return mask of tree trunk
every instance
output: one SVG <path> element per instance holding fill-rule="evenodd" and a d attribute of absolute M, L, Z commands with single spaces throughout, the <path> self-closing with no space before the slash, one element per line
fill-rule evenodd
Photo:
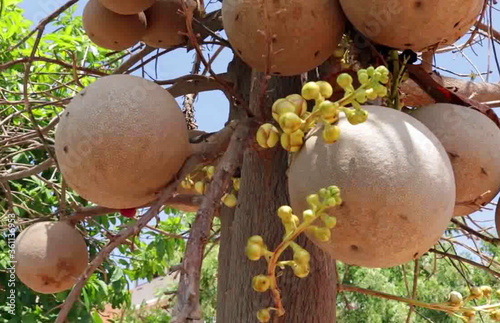
<path fill-rule="evenodd" d="M 281 240 L 284 232 L 280 221 L 275 212 L 282 205 L 288 204 L 287 178 L 286 174 L 288 159 L 287 154 L 280 146 L 270 150 L 260 151 L 250 148 L 245 152 L 241 174 L 241 188 L 238 199 L 238 205 L 234 211 L 223 210 L 221 216 L 222 225 L 219 258 L 218 297 L 217 322 L 224 323 L 257 322 L 256 313 L 259 309 L 273 306 L 270 293 L 256 293 L 251 286 L 252 276 L 266 273 L 267 265 L 265 260 L 254 262 L 247 259 L 244 252 L 248 238 L 253 235 L 261 235 L 269 249 L 274 249 Z M 311 242 L 302 236 L 296 241 L 311 253 L 311 271 L 308 277 L 302 279 L 295 277 L 288 267 L 278 279 L 278 283 L 286 312 L 285 316 L 272 322 L 303 323 L 327 323 L 335 322 L 336 304 L 336 273 L 335 261 L 329 258 Z M 258 116 L 265 112 L 264 120 L 270 120 L 272 102 L 276 99 L 292 93 L 300 93 L 301 84 L 299 77 L 289 78 L 270 78 L 265 102 L 265 109 L 261 109 L 259 104 L 261 91 L 260 84 L 264 79 L 262 75 L 255 73 L 250 79 L 249 70 L 237 69 L 239 92 L 250 91 L 250 109 Z M 281 260 L 292 259 L 292 253 L 288 249 Z"/>

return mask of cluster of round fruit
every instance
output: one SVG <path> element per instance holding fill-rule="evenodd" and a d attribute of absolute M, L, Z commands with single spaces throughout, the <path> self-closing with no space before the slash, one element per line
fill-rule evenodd
<path fill-rule="evenodd" d="M 200 195 L 205 195 L 207 187 L 212 179 L 215 172 L 215 166 L 210 165 L 202 167 L 201 173 L 206 174 L 199 179 L 199 173 L 191 174 L 186 177 L 180 184 L 181 188 L 189 192 L 193 190 Z M 225 193 L 221 199 L 222 203 L 226 206 L 230 208 L 234 208 L 237 203 L 237 193 L 240 187 L 240 178 L 232 178 L 232 186 L 229 193 Z"/>
<path fill-rule="evenodd" d="M 152 47 L 161 48 L 168 48 L 185 43 L 185 38 L 182 33 L 186 31 L 185 18 L 179 13 L 182 8 L 181 0 L 90 0 L 85 7 L 83 14 L 83 26 L 89 38 L 100 47 L 118 51 L 126 49 L 141 41 Z"/>
<path fill-rule="evenodd" d="M 272 115 L 274 120 L 278 122 L 282 132 L 270 123 L 263 124 L 256 133 L 256 140 L 262 148 L 272 148 L 280 141 L 283 148 L 288 151 L 293 152 L 299 151 L 302 145 L 305 134 L 321 122 L 323 126 L 322 137 L 326 143 L 334 143 L 340 137 L 340 128 L 332 123 L 338 122 L 340 111 L 344 113 L 347 119 L 353 126 L 365 122 L 368 117 L 367 111 L 361 108 L 361 104 L 387 95 L 387 88 L 383 85 L 389 83 L 389 70 L 383 66 L 375 68 L 362 69 L 358 71 L 358 79 L 361 87 L 354 89 L 352 77 L 346 73 L 340 74 L 337 79 L 337 83 L 345 92 L 344 97 L 335 103 L 328 100 L 333 94 L 333 87 L 327 81 L 309 82 L 302 87 L 301 95 L 293 94 L 275 101 L 272 107 Z M 307 100 L 315 100 L 315 105 L 311 112 L 307 111 Z M 350 104 L 353 108 L 346 108 Z"/>
<path fill-rule="evenodd" d="M 306 201 L 310 208 L 304 211 L 302 215 L 302 221 L 294 214 L 290 206 L 282 206 L 277 210 L 277 214 L 283 225 L 285 232 L 282 243 L 273 251 L 269 251 L 261 236 L 253 236 L 248 239 L 245 251 L 246 256 L 252 261 L 257 261 L 264 257 L 268 264 L 268 271 L 266 275 L 258 275 L 252 278 L 252 286 L 255 291 L 260 292 L 265 292 L 271 289 L 274 295 L 275 307 L 262 309 L 257 312 L 257 317 L 260 322 L 269 322 L 271 315 L 271 311 L 276 311 L 278 316 L 284 315 L 284 310 L 281 304 L 280 295 L 276 280 L 276 267 L 283 269 L 288 265 L 297 277 L 302 278 L 307 277 L 310 271 L 310 256 L 309 252 L 293 241 L 301 234 L 307 231 L 320 241 L 326 242 L 330 239 L 331 233 L 331 229 L 335 227 L 336 223 L 336 218 L 325 213 L 325 211 L 341 204 L 340 189 L 335 186 L 320 189 L 317 194 L 312 194 L 307 197 Z M 280 256 L 289 246 L 293 251 L 293 260 L 283 261 L 279 261 Z M 322 226 L 317 224 L 322 222 Z"/>
<path fill-rule="evenodd" d="M 222 7 L 222 19 L 228 39 L 234 50 L 247 64 L 261 72 L 283 75 L 297 75 L 308 71 L 320 65 L 333 54 L 344 33 L 345 16 L 356 29 L 375 43 L 400 50 L 410 49 L 416 51 L 422 51 L 453 43 L 465 34 L 475 22 L 486 0 L 399 1 L 388 4 L 387 0 L 317 0 L 265 1 L 259 5 L 247 0 L 224 0 Z M 359 34 L 351 33 L 355 41 L 361 42 Z"/>
<path fill-rule="evenodd" d="M 287 174 L 291 205 L 295 211 L 302 212 L 310 207 L 304 202 L 305 196 L 333 182 L 342 188 L 344 203 L 334 210 L 339 225 L 332 229 L 332 238 L 327 242 L 323 242 L 310 233 L 305 232 L 319 247 L 336 259 L 349 264 L 368 267 L 390 267 L 406 263 L 423 255 L 438 241 L 450 223 L 451 217 L 468 215 L 490 202 L 500 190 L 500 151 L 497 146 L 500 141 L 500 130 L 489 118 L 475 110 L 453 104 L 437 104 L 421 108 L 408 114 L 391 108 L 376 106 L 362 106 L 370 115 L 367 121 L 355 127 L 351 127 L 348 117 L 341 116 L 337 125 L 343 134 L 334 145 L 325 145 L 320 134 L 314 133 L 307 138 L 302 149 L 294 156 Z"/>

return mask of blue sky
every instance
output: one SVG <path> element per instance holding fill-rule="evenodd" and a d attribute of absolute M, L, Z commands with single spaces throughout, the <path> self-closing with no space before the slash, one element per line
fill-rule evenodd
<path fill-rule="evenodd" d="M 227 100 L 220 91 L 200 93 L 195 104 L 197 121 L 200 129 L 207 131 L 216 131 L 222 128 L 227 119 L 229 107 Z M 488 54 L 491 50 L 487 41 L 482 44 L 475 45 L 473 49 L 466 49 L 463 53 L 457 52 L 451 52 L 437 56 L 436 61 L 437 66 L 462 74 L 469 74 L 477 69 L 484 73 L 488 67 Z M 193 52 L 188 53 L 184 50 L 180 49 L 161 57 L 159 61 L 158 79 L 163 80 L 175 78 L 190 73 L 193 59 Z M 20 5 L 25 11 L 25 17 L 37 23 L 57 8 L 66 2 L 65 0 L 25 0 Z M 228 63 L 232 58 L 232 52 L 225 48 L 212 66 L 216 73 L 225 72 Z M 488 77 L 490 82 L 499 82 L 499 75 L 493 59 L 490 60 L 492 74 Z M 485 211 L 473 217 L 477 219 L 493 221 L 494 216 L 492 211 Z M 500 13 L 494 10 L 493 17 L 493 25 L 495 29 L 500 30 Z M 76 14 L 80 15 L 87 0 L 79 0 Z M 209 7 L 209 11 L 217 9 L 218 3 Z M 153 67 L 148 67 L 148 72 L 154 76 Z M 462 43 L 468 38 L 464 36 L 457 44 Z M 491 221 L 482 225 L 494 225 Z M 476 66 L 474 67 L 468 62 L 467 58 Z M 500 47 L 497 46 L 497 50 L 500 56 Z M 442 74 L 449 74 L 442 70 Z"/>

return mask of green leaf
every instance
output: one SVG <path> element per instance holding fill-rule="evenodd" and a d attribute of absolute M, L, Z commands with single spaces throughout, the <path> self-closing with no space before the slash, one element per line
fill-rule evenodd
<path fill-rule="evenodd" d="M 110 279 L 111 284 L 112 283 L 115 282 L 119 280 L 123 277 L 123 270 L 119 267 L 115 267 L 115 271 L 114 269 L 113 273 Z"/>
<path fill-rule="evenodd" d="M 93 323 L 103 323 L 103 321 L 100 316 L 98 312 L 94 309 L 92 312 L 92 317 Z"/>

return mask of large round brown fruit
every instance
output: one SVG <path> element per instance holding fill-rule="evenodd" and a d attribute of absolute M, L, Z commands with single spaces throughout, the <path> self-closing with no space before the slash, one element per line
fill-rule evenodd
<path fill-rule="evenodd" d="M 137 14 L 145 10 L 150 7 L 154 4 L 155 0 L 99 0 L 102 5 L 108 9 L 118 14 L 125 15 L 130 15 Z"/>
<path fill-rule="evenodd" d="M 138 42 L 144 34 L 146 30 L 145 22 L 141 20 L 139 15 L 120 15 L 107 9 L 97 0 L 90 0 L 85 7 L 83 14 L 83 26 L 86 33 L 91 40 L 98 46 L 112 50 L 123 50 L 132 46 Z"/>
<path fill-rule="evenodd" d="M 72 226 L 65 222 L 40 222 L 32 225 L 25 229 L 17 238 L 15 242 L 15 246 L 16 274 L 20 281 L 33 290 L 40 293 L 47 294 L 60 292 L 68 289 L 72 287 L 77 279 L 85 269 L 88 264 L 88 254 L 86 245 L 84 240 L 80 233 Z"/>
<path fill-rule="evenodd" d="M 338 221 L 329 242 L 319 242 L 310 236 L 315 243 L 334 258 L 349 264 L 370 267 L 389 267 L 402 264 L 419 257 L 438 241 L 452 217 L 455 199 L 455 187 L 453 171 L 448 157 L 440 142 L 423 124 L 403 113 L 386 107 L 365 106 L 369 114 L 367 122 L 354 126 L 350 125 L 343 116 L 339 122 L 341 133 L 340 139 L 334 144 L 326 144 L 318 134 L 311 136 L 291 164 L 288 175 L 291 205 L 295 213 L 300 216 L 307 207 L 306 197 L 324 187 L 335 185 L 341 189 L 342 205 L 328 210 Z"/>
<path fill-rule="evenodd" d="M 147 45 L 158 48 L 168 48 L 185 43 L 185 37 L 178 33 L 181 32 L 186 32 L 186 25 L 185 18 L 179 14 L 178 10 L 182 9 L 181 0 L 157 0 L 155 4 L 145 12 L 148 26 L 145 34 L 142 39 Z"/>
<path fill-rule="evenodd" d="M 456 203 L 454 216 L 464 216 L 478 210 L 481 205 L 485 205 L 492 200 L 500 189 L 500 130 L 493 121 L 478 111 L 457 105 L 449 104 L 434 104 L 413 110 L 411 115 L 428 127 L 442 143 L 450 158 L 455 175 L 456 189 Z"/>
<path fill-rule="evenodd" d="M 437 1 L 415 0 L 402 1 L 398 0 L 340 0 L 342 8 L 349 21 L 364 35 L 377 43 L 397 49 L 411 49 L 415 51 L 422 51 L 440 45 L 452 44 L 465 34 L 475 22 L 483 7 L 485 0 L 441 0 Z"/>
<path fill-rule="evenodd" d="M 191 151 L 184 117 L 175 100 L 167 91 L 153 82 L 132 75 L 113 75 L 99 79 L 80 92 L 69 104 L 62 116 L 56 132 L 55 142 L 57 159 L 63 175 L 69 186 L 84 198 L 102 206 L 120 209 L 139 207 L 155 199 L 157 194 L 173 177 L 179 170 Z"/>
<path fill-rule="evenodd" d="M 497 204 L 495 216 L 495 223 L 498 237 L 500 238 L 500 199 L 499 202 Z"/>
<path fill-rule="evenodd" d="M 272 74 L 289 75 L 296 75 L 311 70 L 322 63 L 331 56 L 342 37 L 344 26 L 344 18 L 337 0 L 293 0 L 285 1 L 263 0 L 224 0 L 222 7 L 222 18 L 226 34 L 235 52 L 251 67 L 261 72 L 266 72 L 267 68 Z"/>

